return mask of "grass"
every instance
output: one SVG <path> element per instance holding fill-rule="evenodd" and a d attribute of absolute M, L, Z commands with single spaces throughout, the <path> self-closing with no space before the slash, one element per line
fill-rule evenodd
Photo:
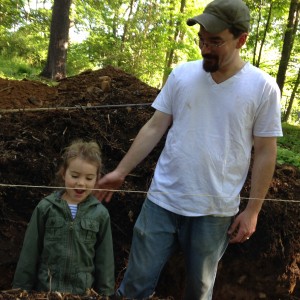
<path fill-rule="evenodd" d="M 278 138 L 278 148 L 277 163 L 280 164 L 284 164 L 284 163 L 293 165 L 299 168 L 300 168 L 300 126 L 284 123 L 282 124 L 283 130 L 283 137 Z"/>
<path fill-rule="evenodd" d="M 0 77 L 3 78 L 11 80 L 22 80 L 25 78 L 29 80 L 39 81 L 45 83 L 43 84 L 51 85 L 55 85 L 59 84 L 55 81 L 54 81 L 42 78 L 39 75 L 42 71 L 41 67 L 34 66 L 30 65 L 23 59 L 19 57 L 14 57 L 13 59 L 9 57 L 1 56 L 0 54 Z"/>
<path fill-rule="evenodd" d="M 31 66 L 30 66 L 23 60 L 21 58 L 15 57 L 12 59 L 8 57 L 0 56 L 0 77 L 9 79 L 20 80 L 24 78 L 37 78 L 37 76 L 41 70 L 35 67 Z"/>

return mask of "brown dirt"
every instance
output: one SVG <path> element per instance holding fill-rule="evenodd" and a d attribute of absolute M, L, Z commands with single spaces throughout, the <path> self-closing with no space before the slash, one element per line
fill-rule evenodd
<path fill-rule="evenodd" d="M 88 71 L 76 76 L 59 81 L 57 86 L 52 87 L 36 82 L 26 80 L 18 81 L 0 79 L 0 109 L 7 109 L 0 111 L 0 184 L 0 291 L 0 299 L 16 299 L 19 292 L 10 291 L 12 278 L 29 218 L 34 207 L 42 197 L 50 193 L 51 189 L 36 186 L 53 186 L 53 179 L 58 166 L 61 150 L 75 138 L 94 139 L 101 144 L 106 173 L 114 168 L 127 150 L 139 129 L 154 112 L 149 105 L 137 105 L 141 103 L 151 103 L 160 91 L 148 86 L 129 74 L 111 67 L 96 71 Z M 267 199 L 282 199 L 286 201 L 266 201 L 263 207 L 256 232 L 248 242 L 238 245 L 230 245 L 220 264 L 215 287 L 214 299 L 222 300 L 235 299 L 247 300 L 262 299 L 300 299 L 300 242 L 299 238 L 300 218 L 300 209 L 299 202 L 291 202 L 300 198 L 300 171 L 292 166 L 277 166 Z M 116 264 L 116 286 L 120 283 L 126 266 L 134 222 L 138 214 L 151 178 L 155 164 L 163 144 L 162 140 L 151 155 L 129 175 L 123 187 L 124 191 L 116 193 L 112 201 L 106 205 L 111 214 Z M 156 296 L 161 299 L 169 297 L 180 300 L 184 284 L 184 266 L 181 254 L 177 253 L 170 261 L 162 273 L 157 289 Z M 109 76 L 111 80 L 110 87 L 104 86 L 102 76 Z M 242 192 L 242 197 L 247 197 L 249 189 L 248 179 Z M 37 109 L 50 108 L 47 110 L 24 111 L 25 108 Z M 241 206 L 246 205 L 246 200 L 242 200 Z M 131 193 L 125 191 L 142 191 L 137 193 Z M 37 299 L 36 295 L 31 295 L 31 299 Z M 58 109 L 62 107 L 74 107 L 67 109 Z M 23 299 L 29 298 L 23 294 Z"/>

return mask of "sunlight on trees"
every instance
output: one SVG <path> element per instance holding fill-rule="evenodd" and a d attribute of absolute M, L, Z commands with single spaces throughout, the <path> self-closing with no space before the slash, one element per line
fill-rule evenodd
<path fill-rule="evenodd" d="M 210 0 L 194 0 L 190 1 L 182 0 L 104 0 L 88 1 L 73 0 L 69 17 L 70 21 L 68 58 L 67 63 L 67 75 L 74 75 L 88 68 L 95 69 L 108 65 L 112 65 L 132 74 L 150 85 L 157 87 L 161 86 L 174 66 L 183 61 L 199 59 L 201 57 L 198 47 L 193 41 L 198 29 L 196 25 L 191 28 L 186 25 L 186 19 L 200 13 Z M 300 64 L 299 15 L 300 5 L 298 0 L 279 1 L 269 0 L 245 0 L 251 10 L 252 24 L 247 44 L 242 50 L 242 57 L 266 71 L 278 80 L 282 86 L 282 113 L 290 121 L 295 121 L 300 110 L 299 87 L 297 79 Z M 0 52 L 3 57 L 10 58 L 16 56 L 21 57 L 33 67 L 42 69 L 45 65 L 50 34 L 50 25 L 52 12 L 53 0 L 40 0 L 16 1 L 2 0 L 0 4 L 0 33 L 2 37 L 0 41 Z M 284 50 L 288 44 L 290 48 L 289 54 Z M 283 63 L 285 58 L 285 68 L 278 69 Z M 286 38 L 290 33 L 289 43 Z"/>

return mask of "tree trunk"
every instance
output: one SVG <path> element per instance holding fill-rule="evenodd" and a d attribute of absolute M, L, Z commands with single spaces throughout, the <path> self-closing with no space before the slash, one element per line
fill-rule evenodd
<path fill-rule="evenodd" d="M 298 70 L 298 75 L 295 83 L 293 89 L 288 105 L 288 106 L 284 115 L 282 119 L 283 122 L 287 122 L 289 117 L 292 110 L 293 103 L 296 96 L 297 91 L 300 83 L 300 67 Z"/>
<path fill-rule="evenodd" d="M 293 46 L 295 35 L 297 29 L 299 14 L 300 5 L 300 1 L 298 0 L 291 0 L 287 27 L 285 32 L 283 45 L 280 62 L 279 66 L 276 80 L 281 92 L 282 93 L 285 81 L 286 73 L 291 53 Z"/>
<path fill-rule="evenodd" d="M 260 24 L 262 16 L 262 0 L 260 1 L 259 10 L 257 21 L 257 26 L 255 34 L 255 41 L 254 45 L 253 52 L 252 64 L 256 66 L 256 53 L 258 45 L 259 38 L 259 34 Z"/>
<path fill-rule="evenodd" d="M 128 28 L 130 25 L 130 20 L 132 16 L 133 12 L 133 8 L 135 1 L 133 0 L 131 0 L 130 3 L 128 16 L 128 20 L 125 22 L 122 36 L 121 43 L 121 47 L 120 51 L 123 52 L 125 45 L 126 40 L 127 38 L 127 34 Z"/>
<path fill-rule="evenodd" d="M 169 70 L 170 72 L 171 67 L 174 57 L 174 48 L 172 47 L 166 52 L 166 56 L 165 63 L 164 72 L 163 76 L 162 85 L 164 85 L 169 75 Z M 180 23 L 178 20 L 175 25 L 175 30 L 173 38 L 174 41 L 177 42 L 179 41 L 179 37 L 183 38 L 183 36 L 180 31 Z M 181 0 L 180 11 L 182 13 L 184 12 L 186 5 L 186 0 Z M 170 19 L 170 27 L 173 27 L 172 16 Z M 171 3 L 174 5 L 174 4 L 172 1 Z"/>
<path fill-rule="evenodd" d="M 53 79 L 60 79 L 66 77 L 66 70 L 67 54 L 69 34 L 69 30 L 70 22 L 69 18 L 70 8 L 72 0 L 54 0 L 54 4 L 52 12 L 52 16 L 50 32 L 50 39 L 48 51 L 47 61 L 45 67 L 40 75 L 46 78 Z"/>
<path fill-rule="evenodd" d="M 267 33 L 269 29 L 270 23 L 272 12 L 273 1 L 272 3 L 271 1 L 270 5 L 268 15 L 267 21 L 264 27 L 264 32 L 263 37 L 261 41 L 260 46 L 258 58 L 255 65 L 257 66 L 255 67 L 259 67 L 262 53 L 263 47 L 266 40 Z"/>

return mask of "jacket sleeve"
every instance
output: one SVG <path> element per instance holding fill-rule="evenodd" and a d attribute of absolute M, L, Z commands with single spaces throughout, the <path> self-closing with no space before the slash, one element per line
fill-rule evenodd
<path fill-rule="evenodd" d="M 106 214 L 102 216 L 96 245 L 95 266 L 95 276 L 94 289 L 101 295 L 109 296 L 114 294 L 115 277 L 114 274 L 114 258 L 112 237 L 111 228 L 110 217 L 107 210 Z"/>
<path fill-rule="evenodd" d="M 37 278 L 37 273 L 39 260 L 42 249 L 43 243 L 44 230 L 45 224 L 44 226 L 43 214 L 41 213 L 40 204 L 34 210 L 26 231 L 21 252 L 14 276 L 13 283 L 13 288 L 19 288 L 25 290 L 34 290 L 36 284 Z"/>

